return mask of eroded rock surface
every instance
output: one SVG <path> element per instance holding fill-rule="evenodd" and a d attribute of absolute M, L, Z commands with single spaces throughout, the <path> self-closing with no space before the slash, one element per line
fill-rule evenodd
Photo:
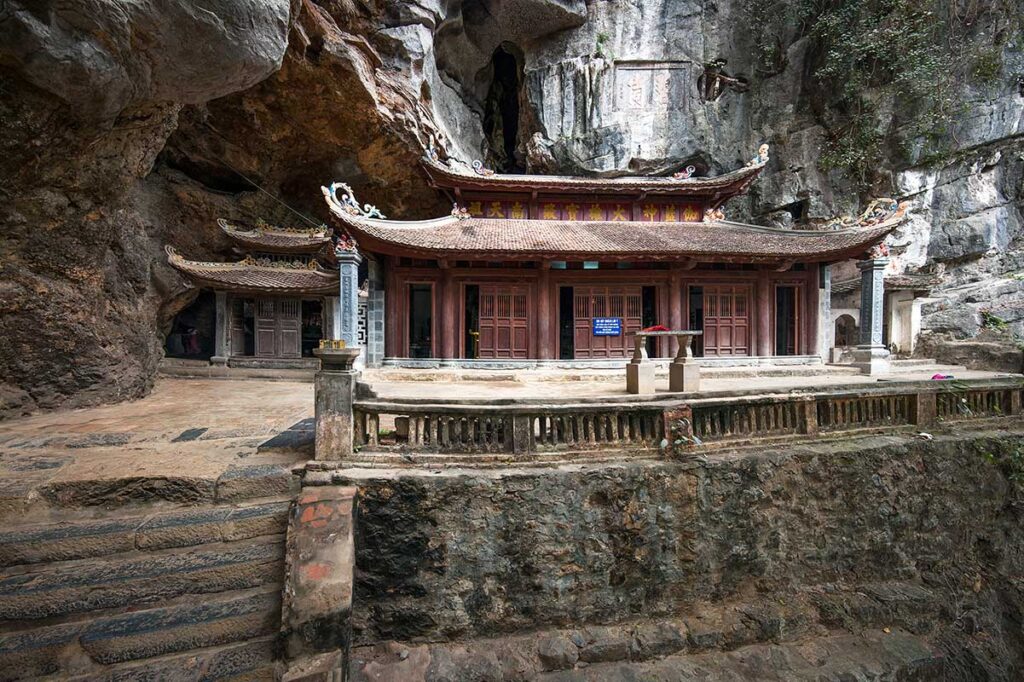
<path fill-rule="evenodd" d="M 351 0 L 216 0 L 206 3 L 49 2 L 9 2 L 0 13 L 0 171 L 5 179 L 0 250 L 0 414 L 132 398 L 149 390 L 172 317 L 197 295 L 164 262 L 162 247 L 168 243 L 195 257 L 228 257 L 228 245 L 215 229 L 217 215 L 304 225 L 325 218 L 318 186 L 331 180 L 348 180 L 362 197 L 395 217 L 428 217 L 447 212 L 447 200 L 430 190 L 415 161 L 431 136 L 444 139 L 454 154 L 510 169 L 562 173 L 665 173 L 692 164 L 701 172 L 719 173 L 744 163 L 763 140 L 772 145 L 771 165 L 746 200 L 730 205 L 730 217 L 787 226 L 855 210 L 859 186 L 840 172 L 823 170 L 819 161 L 829 119 L 822 108 L 831 96 L 812 77 L 820 58 L 813 40 L 793 28 L 778 34 L 778 64 L 767 70 L 758 61 L 757 3 L 750 0 L 617 2 L 570 0 L 359 2 Z M 1017 77 L 1024 65 L 1018 37 L 1004 42 L 988 77 L 962 83 L 963 112 L 947 136 L 953 148 L 941 158 L 926 157 L 913 139 L 901 140 L 900 122 L 911 114 L 898 96 L 884 104 L 895 139 L 871 177 L 871 192 L 912 198 L 914 220 L 895 237 L 898 268 L 946 267 L 938 301 L 923 310 L 923 328 L 955 337 L 972 337 L 988 312 L 1024 333 L 1020 258 L 1023 101 Z M 994 31 L 987 4 L 964 34 L 968 51 L 988 46 Z"/>

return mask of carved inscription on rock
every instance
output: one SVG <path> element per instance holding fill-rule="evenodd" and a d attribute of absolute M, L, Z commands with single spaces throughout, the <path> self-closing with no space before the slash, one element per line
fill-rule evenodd
<path fill-rule="evenodd" d="M 673 61 L 669 62 L 618 62 L 615 67 L 615 109 L 619 111 L 670 110 L 680 110 L 684 109 L 690 91 L 693 68 L 692 63 L 687 61 Z"/>

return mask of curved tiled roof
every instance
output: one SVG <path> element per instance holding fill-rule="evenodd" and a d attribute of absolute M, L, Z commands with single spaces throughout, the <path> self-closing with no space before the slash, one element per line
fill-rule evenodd
<path fill-rule="evenodd" d="M 193 261 L 184 258 L 170 246 L 165 246 L 170 265 L 200 285 L 208 288 L 244 292 L 280 294 L 328 294 L 338 292 L 338 271 L 325 270 L 315 265 L 311 268 L 288 265 L 265 265 L 250 261 L 230 263 Z"/>
<path fill-rule="evenodd" d="M 884 239 L 902 220 L 902 214 L 876 224 L 836 231 L 783 230 L 723 221 L 694 223 L 676 222 L 626 222 L 533 220 L 448 217 L 422 221 L 392 221 L 367 218 L 338 209 L 329 203 L 333 215 L 348 230 L 356 236 L 362 248 L 380 253 L 454 257 L 470 259 L 494 256 L 509 259 L 567 258 L 621 260 L 633 258 L 662 259 L 690 258 L 706 261 L 776 262 L 790 260 L 805 262 L 838 260 L 858 255 Z"/>
<path fill-rule="evenodd" d="M 292 230 L 274 227 L 230 222 L 224 219 L 218 219 L 218 224 L 226 235 L 246 249 L 276 253 L 310 254 L 318 251 L 331 242 L 331 234 L 328 228 L 301 230 Z"/>
<path fill-rule="evenodd" d="M 717 198 L 737 195 L 745 191 L 765 167 L 765 163 L 756 163 L 716 177 L 679 178 L 667 177 L 641 177 L 595 178 L 571 176 L 500 174 L 481 175 L 465 164 L 452 166 L 428 156 L 422 158 L 422 165 L 433 183 L 440 187 L 484 190 L 569 192 L 587 194 L 652 194 L 686 196 L 711 196 Z"/>

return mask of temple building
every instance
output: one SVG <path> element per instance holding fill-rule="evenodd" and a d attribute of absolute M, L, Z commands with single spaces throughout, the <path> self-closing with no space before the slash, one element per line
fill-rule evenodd
<path fill-rule="evenodd" d="M 253 226 L 218 220 L 220 227 L 245 257 L 238 262 L 203 262 L 188 260 L 167 246 L 168 262 L 199 287 L 215 294 L 214 338 L 211 362 L 235 366 L 316 367 L 317 361 L 311 353 L 323 337 L 332 337 L 335 328 L 324 329 L 325 321 L 333 326 L 339 286 L 339 272 L 334 252 L 332 230 L 326 227 L 310 229 L 288 229 L 271 226 L 259 221 Z"/>
<path fill-rule="evenodd" d="M 633 332 L 656 326 L 704 331 L 695 346 L 695 355 L 730 360 L 786 356 L 818 363 L 827 357 L 830 344 L 830 263 L 880 255 L 875 249 L 902 220 L 902 209 L 890 200 L 876 201 L 862 217 L 816 230 L 774 229 L 726 220 L 724 203 L 748 190 L 769 161 L 767 145 L 744 168 L 715 177 L 695 177 L 693 166 L 671 177 L 592 178 L 502 174 L 452 159 L 443 160 L 432 150 L 423 160 L 423 169 L 433 186 L 449 195 L 454 204 L 452 214 L 429 220 L 388 220 L 373 206 L 359 204 L 349 186 L 337 183 L 323 189 L 329 208 L 354 257 L 367 259 L 369 314 L 366 361 L 370 365 L 537 363 L 620 364 L 632 352 Z M 647 347 L 652 357 L 670 357 L 674 341 L 664 336 Z M 342 299 L 356 284 L 346 284 L 342 273 Z"/>

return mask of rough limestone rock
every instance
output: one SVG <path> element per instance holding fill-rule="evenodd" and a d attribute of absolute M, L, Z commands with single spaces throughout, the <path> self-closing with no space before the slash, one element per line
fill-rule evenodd
<path fill-rule="evenodd" d="M 231 0 L 146 2 L 23 0 L 0 9 L 0 170 L 5 178 L 0 217 L 0 414 L 137 397 L 150 387 L 173 316 L 198 295 L 164 261 L 162 247 L 168 243 L 195 257 L 227 258 L 231 251 L 213 223 L 217 216 L 304 225 L 326 219 L 318 186 L 332 180 L 348 181 L 362 198 L 395 217 L 432 217 L 447 212 L 448 201 L 429 188 L 415 161 L 432 136 L 459 157 L 535 172 L 616 174 L 672 172 L 688 165 L 715 175 L 747 161 L 762 141 L 771 144 L 771 162 L 746 199 L 730 203 L 729 217 L 788 227 L 856 210 L 862 198 L 852 179 L 819 165 L 828 119 L 820 112 L 831 95 L 814 80 L 815 44 L 793 26 L 778 36 L 778 67 L 766 70 L 758 62 L 752 0 L 615 2 L 574 0 L 385 0 Z M 1011 332 L 1024 333 L 1024 265 L 1020 261 L 1024 103 L 1016 76 L 1024 67 L 1020 40 L 1006 41 L 991 77 L 962 83 L 963 111 L 949 135 L 953 148 L 941 158 L 927 157 L 914 139 L 897 138 L 872 176 L 872 191 L 911 199 L 913 219 L 894 239 L 897 271 L 945 266 L 945 280 L 923 312 L 922 327 L 940 339 L 974 337 L 988 313 L 1006 321 Z M 705 64 L 725 59 L 722 71 L 737 80 L 709 99 Z M 989 46 L 993 28 L 983 16 L 967 34 L 966 50 Z M 884 105 L 894 122 L 909 115 L 898 95 Z"/>

